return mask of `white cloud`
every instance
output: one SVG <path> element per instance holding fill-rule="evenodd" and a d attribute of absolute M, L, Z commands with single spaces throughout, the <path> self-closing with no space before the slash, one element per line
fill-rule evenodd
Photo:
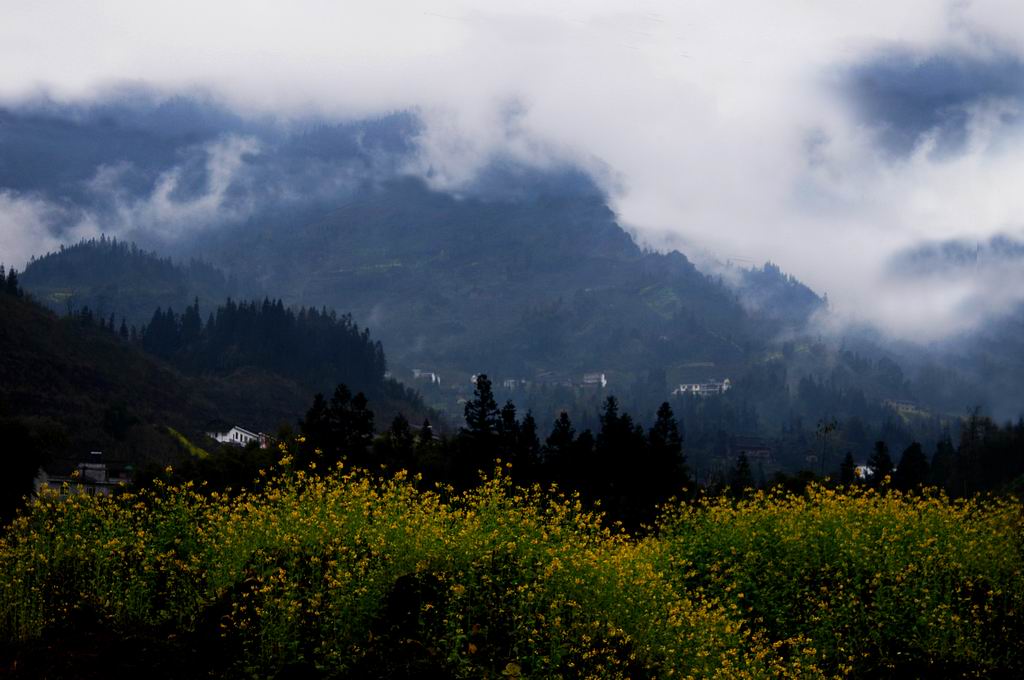
<path fill-rule="evenodd" d="M 836 73 L 893 46 L 917 54 L 954 51 L 982 56 L 998 51 L 1022 56 L 1024 5 L 1008 0 L 933 0 L 666 2 L 595 1 L 490 3 L 448 0 L 431 3 L 237 2 L 24 2 L 6 2 L 0 33 L 0 97 L 17 98 L 44 86 L 59 98 L 89 97 L 114 82 L 141 81 L 169 90 L 205 86 L 244 112 L 355 117 L 403 108 L 420 109 L 427 122 L 419 168 L 440 186 L 459 186 L 497 152 L 544 165 L 561 158 L 607 166 L 614 173 L 613 204 L 624 223 L 658 244 L 662 233 L 719 254 L 774 261 L 829 295 L 838 312 L 878 323 L 903 336 L 959 326 L 962 292 L 931 282 L 926 289 L 896 285 L 882 271 L 890 255 L 927 238 L 979 238 L 1017 229 L 1024 223 L 1024 142 L 1017 124 L 1006 121 L 1007 102 L 980 102 L 970 113 L 969 144 L 951 157 L 932 153 L 926 136 L 906 159 L 887 156 L 835 87 Z M 124 220 L 176 227 L 215 216 L 224 196 L 214 187 L 207 195 L 184 205 L 171 200 L 172 172 L 145 203 L 129 205 Z M 224 172 L 243 150 L 223 148 Z M 911 304 L 922 313 L 905 314 Z"/>
<path fill-rule="evenodd" d="M 174 167 L 160 175 L 152 192 L 140 200 L 124 193 L 117 196 L 117 219 L 109 227 L 111 233 L 122 233 L 140 228 L 161 237 L 176 237 L 231 220 L 242 218 L 251 210 L 253 198 L 250 194 L 242 205 L 227 205 L 228 191 L 244 172 L 244 157 L 259 152 L 258 142 L 253 138 L 230 135 L 206 145 L 205 149 L 207 180 L 205 191 L 187 198 L 178 198 L 174 195 L 182 180 L 182 167 Z M 106 185 L 117 195 L 117 180 L 106 167 L 97 176 L 91 186 L 101 192 Z"/>
<path fill-rule="evenodd" d="M 0 263 L 22 270 L 30 257 L 55 250 L 66 240 L 74 241 L 99 235 L 96 225 L 88 220 L 83 220 L 65 232 L 65 237 L 59 238 L 53 235 L 53 226 L 61 217 L 61 210 L 45 201 L 20 195 L 14 192 L 0 190 Z"/>
<path fill-rule="evenodd" d="M 36 197 L 0 190 L 0 262 L 22 268 L 31 256 L 53 251 L 63 245 L 104 234 L 123 237 L 141 229 L 158 238 L 172 239 L 233 220 L 244 218 L 249 214 L 256 197 L 252 192 L 241 193 L 241 200 L 228 201 L 228 193 L 236 183 L 245 181 L 244 157 L 259 151 L 258 143 L 252 138 L 230 135 L 205 145 L 207 181 L 203 191 L 184 197 L 175 196 L 182 179 L 183 167 L 175 166 L 157 177 L 153 191 L 140 197 L 123 189 L 123 175 L 133 169 L 127 164 L 100 167 L 88 186 L 90 192 L 104 197 L 114 208 L 100 211 L 87 208 L 70 209 Z"/>

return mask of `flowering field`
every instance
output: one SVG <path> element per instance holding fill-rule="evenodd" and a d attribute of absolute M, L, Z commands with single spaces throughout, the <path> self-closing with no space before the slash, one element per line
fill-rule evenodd
<path fill-rule="evenodd" d="M 294 671 L 331 677 L 623 677 L 1011 676 L 1024 674 L 1024 575 L 1022 571 L 1022 505 L 1011 500 L 961 501 L 815 489 L 806 497 L 760 495 L 739 504 L 717 500 L 668 510 L 657 531 L 637 539 L 603 523 L 573 498 L 513 488 L 501 474 L 466 494 L 424 489 L 403 475 L 382 481 L 341 469 L 322 477 L 288 469 L 287 461 L 252 492 L 230 496 L 168 485 L 112 499 L 79 495 L 40 498 L 5 530 L 0 545 L 0 633 L 10 654 L 71 625 L 99 627 L 114 634 L 192 641 L 178 648 L 206 655 L 200 663 L 219 674 L 266 677 Z"/>

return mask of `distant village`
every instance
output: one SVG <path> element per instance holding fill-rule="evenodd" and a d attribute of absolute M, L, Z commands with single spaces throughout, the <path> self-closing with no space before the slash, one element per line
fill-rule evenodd
<path fill-rule="evenodd" d="M 605 372 L 596 371 L 583 373 L 574 378 L 552 371 L 543 371 L 532 379 L 520 377 L 505 377 L 494 382 L 495 386 L 507 391 L 527 390 L 535 386 L 554 386 L 589 389 L 609 389 L 610 382 Z M 732 389 L 732 381 L 728 378 L 721 380 L 712 378 L 703 382 L 691 383 L 681 383 L 671 392 L 672 396 L 691 395 L 702 397 L 722 394 Z M 442 378 L 439 371 L 421 368 L 411 368 L 413 382 L 437 386 L 442 386 Z M 478 376 L 474 373 L 469 380 L 470 385 L 476 386 Z"/>

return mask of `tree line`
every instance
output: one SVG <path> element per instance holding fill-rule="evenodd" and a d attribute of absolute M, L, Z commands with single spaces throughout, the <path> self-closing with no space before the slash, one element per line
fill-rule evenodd
<path fill-rule="evenodd" d="M 587 502 L 596 502 L 613 517 L 635 527 L 654 520 L 657 505 L 685 492 L 690 483 L 679 427 L 669 404 L 664 402 L 647 429 L 621 410 L 615 397 L 606 398 L 597 432 L 575 429 L 566 411 L 556 417 L 546 438 L 531 412 L 520 415 L 511 400 L 499 407 L 487 375 L 479 375 L 472 398 L 464 406 L 464 424 L 451 436 L 440 436 L 428 420 L 414 426 L 400 413 L 379 433 L 366 395 L 339 384 L 330 397 L 318 393 L 296 431 L 286 430 L 280 433 L 300 466 L 321 471 L 332 469 L 338 461 L 370 469 L 407 470 L 421 474 L 428 481 L 449 484 L 459 490 L 473 486 L 500 461 L 514 481 L 522 485 L 554 483 L 567 492 L 578 492 Z M 274 463 L 275 452 L 251 448 L 248 457 L 228 447 L 217 456 L 191 461 L 178 473 L 187 478 L 244 484 L 252 480 L 260 466 Z"/>
<path fill-rule="evenodd" d="M 19 280 L 18 273 L 16 269 L 12 267 L 5 271 L 4 265 L 0 263 L 0 293 L 11 295 L 15 297 L 22 297 L 24 293 L 20 285 Z"/>
<path fill-rule="evenodd" d="M 778 473 L 769 480 L 756 480 L 745 454 L 740 454 L 726 477 L 703 487 L 690 478 L 681 425 L 668 402 L 662 403 L 648 428 L 621 410 L 614 395 L 604 401 L 597 430 L 576 430 L 567 411 L 558 414 L 543 437 L 540 425 L 529 411 L 520 417 L 512 400 L 499 407 L 487 375 L 479 375 L 472 398 L 465 403 L 463 425 L 451 436 L 440 436 L 427 419 L 417 427 L 399 413 L 385 429 L 378 431 L 368 397 L 339 384 L 330 397 L 318 394 L 296 430 L 285 429 L 279 435 L 299 466 L 316 471 L 330 470 L 339 462 L 388 473 L 401 469 L 421 474 L 427 481 L 453 485 L 457 490 L 473 486 L 499 462 L 509 466 L 506 472 L 519 484 L 555 485 L 567 492 L 578 492 L 586 502 L 599 505 L 613 519 L 635 528 L 656 519 L 657 506 L 674 497 L 685 500 L 707 494 L 745 497 L 757 488 L 779 487 L 801 494 L 812 481 L 836 486 L 869 485 L 884 493 L 890 489 L 914 492 L 935 487 L 956 498 L 986 492 L 1024 492 L 1024 420 L 1002 426 L 975 412 L 965 422 L 958 444 L 945 436 L 929 458 L 921 444 L 913 441 L 896 460 L 884 441 L 877 441 L 864 467 L 856 464 L 853 452 L 848 452 L 837 468 L 823 475 L 809 469 L 792 474 Z M 259 469 L 276 462 L 277 451 L 252 448 L 246 451 L 227 446 L 218 455 L 189 461 L 178 474 L 217 486 L 249 484 Z"/>
<path fill-rule="evenodd" d="M 324 386 L 324 381 L 357 385 L 374 394 L 380 393 L 388 365 L 381 343 L 372 339 L 368 329 L 360 328 L 349 314 L 338 315 L 334 310 L 301 307 L 297 310 L 286 307 L 281 300 L 241 301 L 228 300 L 203 319 L 198 298 L 180 314 L 169 308 L 157 308 L 148 323 L 137 329 L 122 318 L 118 326 L 113 315 L 106 319 L 97 316 L 87 305 L 70 316 L 85 326 L 98 326 L 187 372 L 225 374 L 244 366 L 255 366 L 293 379 L 314 389 Z"/>

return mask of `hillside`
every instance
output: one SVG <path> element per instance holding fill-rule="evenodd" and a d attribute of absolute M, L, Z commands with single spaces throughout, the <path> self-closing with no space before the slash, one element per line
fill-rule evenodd
<path fill-rule="evenodd" d="M 271 222 L 214 235 L 202 246 L 239 280 L 256 280 L 293 302 L 344 308 L 375 330 L 398 365 L 446 370 L 464 378 L 477 371 L 530 378 L 551 370 L 568 377 L 586 371 L 603 371 L 633 377 L 657 365 L 678 374 L 687 366 L 703 366 L 713 374 L 734 371 L 745 362 L 749 351 L 762 347 L 782 323 L 746 310 L 730 287 L 701 273 L 679 252 L 665 254 L 643 251 L 618 223 L 597 190 L 558 193 L 535 192 L 520 198 L 460 197 L 429 190 L 420 180 L 404 179 L 368 187 L 341 208 L 319 220 L 300 225 Z M 246 258 L 229 258 L 229 249 L 244 249 Z"/>
<path fill-rule="evenodd" d="M 735 388 L 723 403 L 687 419 L 692 432 L 702 432 L 700 447 L 720 451 L 723 432 L 768 435 L 813 428 L 818 420 L 858 418 L 856 448 L 894 428 L 912 428 L 899 437 L 936 439 L 945 421 L 979 404 L 1002 416 L 1018 412 L 1013 379 L 985 367 L 1008 364 L 1004 333 L 983 344 L 966 344 L 954 352 L 895 345 L 879 335 L 822 337 L 807 322 L 827 307 L 822 297 L 771 263 L 750 269 L 698 268 L 683 254 L 646 251 L 617 220 L 607 196 L 585 172 L 566 164 L 537 169 L 496 157 L 465 185 L 441 190 L 409 172 L 416 159 L 419 122 L 413 113 L 334 125 L 311 120 L 288 125 L 244 120 L 203 102 L 180 99 L 156 104 L 136 101 L 67 111 L 56 105 L 7 111 L 0 147 L 25 155 L 58 129 L 73 150 L 71 167 L 56 180 L 9 164 L 0 175 L 0 184 L 56 198 L 65 193 L 90 217 L 161 255 L 101 238 L 33 261 L 23 279 L 26 287 L 60 313 L 87 306 L 98 315 L 148 324 L 157 307 L 180 313 L 198 297 L 204 314 L 230 297 L 281 300 L 286 308 L 327 307 L 349 315 L 388 349 L 388 371 L 456 422 L 472 389 L 470 376 L 484 371 L 494 378 L 499 400 L 511 399 L 547 422 L 569 409 L 583 427 L 594 428 L 603 397 L 614 393 L 629 411 L 649 417 L 679 384 L 730 378 Z M 165 207 L 173 214 L 191 215 L 198 205 L 217 204 L 198 224 L 167 221 L 151 209 L 160 187 L 174 185 Z M 103 168 L 124 165 L 113 192 L 96 192 L 94 177 Z M 886 400 L 912 403 L 913 423 L 884 406 Z M 214 180 L 216 167 L 230 160 L 237 168 L 224 187 Z M 605 375 L 605 388 L 584 385 L 584 374 Z M 791 458 L 803 461 L 808 448 L 797 435 Z M 94 132 L 112 143 L 98 146 L 86 140 Z"/>
<path fill-rule="evenodd" d="M 124 318 L 129 325 L 139 326 L 149 321 L 155 308 L 169 307 L 180 310 L 197 298 L 207 301 L 218 301 L 239 295 L 239 286 L 210 264 L 194 259 L 182 266 L 132 244 L 103 237 L 64 247 L 31 260 L 21 276 L 22 286 L 38 300 L 61 315 L 87 307 L 104 319 L 113 313 L 118 323 Z"/>
<path fill-rule="evenodd" d="M 98 449 L 120 460 L 171 459 L 177 449 L 160 427 L 167 425 L 188 433 L 198 433 L 207 422 L 226 413 L 174 370 L 94 326 L 86 327 L 77 319 L 61 319 L 27 299 L 0 294 L 0 413 L 7 418 L 31 419 L 54 443 L 47 453 L 56 456 L 74 456 Z M 4 456 L 21 455 L 22 451 L 6 451 Z"/>
<path fill-rule="evenodd" d="M 233 366 L 221 372 L 197 372 L 190 377 L 83 315 L 59 318 L 30 299 L 0 293 L 0 417 L 28 423 L 46 443 L 48 457 L 75 457 L 92 450 L 101 450 L 111 459 L 134 462 L 175 460 L 183 451 L 165 429 L 169 426 L 202 444 L 205 428 L 212 423 L 239 424 L 254 430 L 275 431 L 280 424 L 294 424 L 311 406 L 314 391 L 296 380 L 252 364 Z M 412 418 L 423 417 L 426 410 L 397 385 L 388 391 L 371 390 L 376 399 L 370 405 L 384 425 L 400 410 Z M 19 451 L 5 451 L 4 456 L 23 454 Z M 353 390 L 367 389 L 354 383 Z"/>

